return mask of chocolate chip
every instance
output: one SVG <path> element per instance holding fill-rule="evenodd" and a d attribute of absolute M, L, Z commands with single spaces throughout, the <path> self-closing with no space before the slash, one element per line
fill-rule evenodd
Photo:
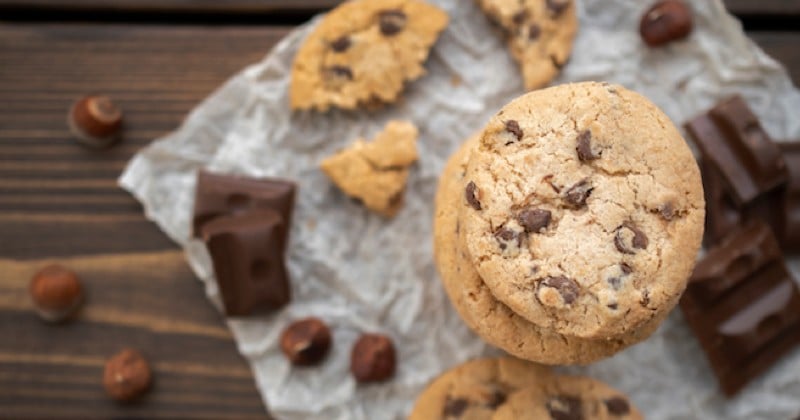
<path fill-rule="evenodd" d="M 616 303 L 611 303 L 606 306 L 610 309 L 615 310 L 618 308 L 618 304 Z"/>
<path fill-rule="evenodd" d="M 548 9 L 553 17 L 559 17 L 569 6 L 571 0 L 546 0 L 546 5 Z"/>
<path fill-rule="evenodd" d="M 642 293 L 642 297 L 640 300 L 640 305 L 646 307 L 650 302 L 649 290 L 645 289 Z"/>
<path fill-rule="evenodd" d="M 572 396 L 558 396 L 550 399 L 546 404 L 547 409 L 550 415 L 553 420 L 583 420 L 582 409 L 582 403 L 579 398 Z"/>
<path fill-rule="evenodd" d="M 527 10 L 523 9 L 514 14 L 512 18 L 512 22 L 516 25 L 522 25 L 525 21 L 527 18 L 528 14 Z"/>
<path fill-rule="evenodd" d="M 506 393 L 502 392 L 503 391 L 496 390 L 490 397 L 486 405 L 491 409 L 495 409 L 501 405 L 506 401 L 507 397 Z"/>
<path fill-rule="evenodd" d="M 519 213 L 517 216 L 517 220 L 527 233 L 540 233 L 541 230 L 547 228 L 551 221 L 551 213 L 550 211 L 538 208 L 527 208 Z"/>
<path fill-rule="evenodd" d="M 621 269 L 624 274 L 629 274 L 633 272 L 633 268 L 629 265 L 625 263 L 621 263 L 620 266 Z"/>
<path fill-rule="evenodd" d="M 535 40 L 539 38 L 541 34 L 541 28 L 538 24 L 534 23 L 533 23 L 529 25 L 528 33 L 528 37 L 531 41 Z"/>
<path fill-rule="evenodd" d="M 580 161 L 585 162 L 598 159 L 600 157 L 600 153 L 595 154 L 592 148 L 591 139 L 592 135 L 590 130 L 585 130 L 578 136 L 577 141 L 577 145 L 576 149 L 578 157 Z"/>
<path fill-rule="evenodd" d="M 616 230 L 614 241 L 615 246 L 618 251 L 625 254 L 634 254 L 637 249 L 646 249 L 649 243 L 649 241 L 645 233 L 632 223 L 626 222 Z"/>
<path fill-rule="evenodd" d="M 630 407 L 628 403 L 625 398 L 619 397 L 613 397 L 615 398 L 608 399 L 604 401 L 605 404 L 609 413 L 616 416 L 621 416 L 626 415 L 630 413 Z"/>
<path fill-rule="evenodd" d="M 671 202 L 667 202 L 659 207 L 658 211 L 662 218 L 667 221 L 671 221 L 676 215 L 676 211 L 673 204 Z"/>
<path fill-rule="evenodd" d="M 517 140 L 521 140 L 523 136 L 523 132 L 519 125 L 519 123 L 515 120 L 509 120 L 505 122 L 505 130 L 513 134 L 517 139 Z"/>
<path fill-rule="evenodd" d="M 495 232 L 494 236 L 498 240 L 499 246 L 501 250 L 505 250 L 510 242 L 515 241 L 517 244 L 517 246 L 521 246 L 522 240 L 521 236 L 516 232 L 508 228 L 502 227 Z"/>
<path fill-rule="evenodd" d="M 567 304 L 573 303 L 579 295 L 579 288 L 576 282 L 573 280 L 564 276 L 556 276 L 554 277 L 548 277 L 540 282 L 539 287 L 547 287 L 556 289 L 562 297 L 563 301 Z"/>
<path fill-rule="evenodd" d="M 345 35 L 333 41 L 330 45 L 332 49 L 336 52 L 343 52 L 347 50 L 351 45 L 351 41 L 349 36 Z"/>
<path fill-rule="evenodd" d="M 478 210 L 482 210 L 482 206 L 477 196 L 478 194 L 478 190 L 474 182 L 470 181 L 467 185 L 465 189 L 465 196 L 468 203 L 473 209 Z"/>
<path fill-rule="evenodd" d="M 585 206 L 587 200 L 594 188 L 592 186 L 588 179 L 583 179 L 568 189 L 565 194 L 564 199 L 570 206 L 577 209 Z"/>
<path fill-rule="evenodd" d="M 395 10 L 386 10 L 379 13 L 379 24 L 381 33 L 386 36 L 392 36 L 402 31 L 406 23 L 407 17 L 405 13 L 401 10 L 393 9 Z"/>
<path fill-rule="evenodd" d="M 336 78 L 341 79 L 353 80 L 353 75 L 352 70 L 348 67 L 339 65 L 335 65 L 328 68 L 328 72 L 330 73 L 332 77 Z"/>
<path fill-rule="evenodd" d="M 458 398 L 452 399 L 448 397 L 445 403 L 444 408 L 442 413 L 443 417 L 449 417 L 447 416 L 458 418 L 465 412 L 469 405 L 469 403 L 466 399 L 462 398 Z"/>

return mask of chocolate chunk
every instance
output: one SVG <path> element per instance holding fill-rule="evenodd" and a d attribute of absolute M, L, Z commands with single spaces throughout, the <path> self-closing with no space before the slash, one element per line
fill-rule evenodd
<path fill-rule="evenodd" d="M 522 25 L 526 20 L 528 16 L 528 14 L 527 10 L 523 9 L 515 13 L 512 17 L 512 22 L 516 25 Z"/>
<path fill-rule="evenodd" d="M 568 189 L 564 195 L 564 199 L 568 205 L 576 209 L 579 209 L 585 206 L 587 200 L 593 191 L 593 187 L 588 179 L 583 179 Z"/>
<path fill-rule="evenodd" d="M 639 28 L 640 34 L 644 42 L 651 47 L 656 47 L 664 45 L 671 42 L 685 38 L 691 33 L 693 25 L 693 21 L 690 9 L 683 1 L 675 0 L 666 0 L 655 3 L 642 17 Z"/>
<path fill-rule="evenodd" d="M 701 345 L 725 394 L 733 395 L 800 343 L 800 293 L 795 280 L 787 268 L 775 237 L 767 224 L 754 222 L 733 232 L 719 245 L 711 249 L 697 265 L 680 303 L 684 316 Z"/>
<path fill-rule="evenodd" d="M 357 341 L 352 348 L 350 369 L 352 374 L 359 383 L 378 382 L 384 381 L 393 376 L 396 368 L 396 352 L 392 340 L 387 336 L 376 334 L 363 334 Z"/>
<path fill-rule="evenodd" d="M 625 263 L 621 263 L 620 265 L 621 271 L 625 274 L 629 274 L 633 272 L 633 268 L 629 266 L 629 265 Z"/>
<path fill-rule="evenodd" d="M 385 10 L 379 13 L 379 25 L 381 33 L 386 36 L 392 36 L 397 34 L 403 30 L 405 26 L 407 18 L 406 14 L 401 10 L 393 9 L 395 10 Z"/>
<path fill-rule="evenodd" d="M 618 304 L 616 303 L 611 303 L 607 305 L 606 305 L 609 309 L 616 310 L 618 308 Z"/>
<path fill-rule="evenodd" d="M 537 208 L 526 208 L 519 213 L 516 218 L 520 225 L 524 228 L 527 233 L 539 233 L 544 229 L 548 227 L 551 221 L 551 212 L 548 210 Z"/>
<path fill-rule="evenodd" d="M 577 298 L 580 291 L 577 283 L 573 280 L 564 276 L 556 276 L 554 277 L 547 277 L 539 283 L 539 287 L 547 287 L 556 289 L 562 297 L 564 303 L 569 304 L 573 303 Z"/>
<path fill-rule="evenodd" d="M 501 405 L 504 404 L 507 399 L 507 394 L 499 390 L 495 390 L 490 397 L 486 404 L 486 406 L 492 409 L 495 409 Z"/>
<path fill-rule="evenodd" d="M 646 249 L 649 243 L 649 241 L 645 233 L 632 223 L 628 222 L 617 228 L 614 239 L 615 246 L 618 251 L 625 254 L 634 254 L 637 249 Z"/>
<path fill-rule="evenodd" d="M 621 397 L 615 397 L 605 400 L 604 402 L 609 414 L 617 416 L 622 416 L 630 414 L 630 408 L 629 404 L 625 398 Z"/>
<path fill-rule="evenodd" d="M 240 214 L 251 209 L 272 209 L 278 212 L 287 226 L 291 224 L 291 213 L 294 205 L 295 185 L 285 180 L 265 178 L 260 179 L 210 173 L 205 171 L 199 171 L 197 179 L 192 225 L 194 237 L 199 237 L 203 224 L 223 215 Z M 286 238 L 281 239 L 286 243 Z"/>
<path fill-rule="evenodd" d="M 338 80 L 345 80 L 352 81 L 354 77 L 352 70 L 348 67 L 339 65 L 335 65 L 328 68 L 327 70 L 331 78 Z"/>
<path fill-rule="evenodd" d="M 541 34 L 541 28 L 538 24 L 534 23 L 533 23 L 529 25 L 528 30 L 528 40 L 533 41 L 539 38 Z"/>
<path fill-rule="evenodd" d="M 720 174 L 726 187 L 730 189 L 731 196 L 738 207 L 750 204 L 770 191 L 785 185 L 788 179 L 788 171 L 780 150 L 763 129 L 758 120 L 741 97 L 735 96 L 719 103 L 707 113 L 701 115 L 686 123 L 685 127 L 699 148 L 710 166 Z"/>
<path fill-rule="evenodd" d="M 554 420 L 583 420 L 582 406 L 582 402 L 580 398 L 572 396 L 556 396 L 558 397 L 553 397 L 545 404 L 550 416 Z"/>
<path fill-rule="evenodd" d="M 522 238 L 516 231 L 504 227 L 502 227 L 496 231 L 494 235 L 498 242 L 500 249 L 503 250 L 507 249 L 508 245 L 515 242 L 518 247 L 522 245 Z"/>
<path fill-rule="evenodd" d="M 570 4 L 570 0 L 546 0 L 546 6 L 550 13 L 554 17 L 558 17 L 568 8 Z"/>
<path fill-rule="evenodd" d="M 778 229 L 773 224 L 773 228 L 776 232 L 781 232 L 780 239 L 783 246 L 788 252 L 800 253 L 800 143 L 794 142 L 792 143 L 784 143 L 780 145 L 785 160 L 789 169 L 790 175 L 782 205 L 778 205 L 781 214 L 779 218 L 782 222 Z M 772 202 L 770 208 L 776 205 Z"/>
<path fill-rule="evenodd" d="M 351 41 L 349 36 L 345 35 L 333 41 L 330 45 L 332 49 L 336 52 L 343 52 L 347 50 L 351 45 Z"/>
<path fill-rule="evenodd" d="M 505 122 L 505 129 L 516 137 L 518 141 L 522 139 L 523 135 L 523 132 L 519 125 L 519 123 L 515 120 L 509 120 Z"/>
<path fill-rule="evenodd" d="M 479 192 L 474 182 L 470 181 L 467 185 L 465 189 L 465 196 L 468 203 L 473 209 L 480 211 L 482 208 L 481 202 L 479 201 L 478 196 Z"/>
<path fill-rule="evenodd" d="M 671 202 L 668 202 L 663 204 L 659 207 L 658 212 L 664 220 L 669 221 L 673 220 L 676 215 L 676 210 Z"/>
<path fill-rule="evenodd" d="M 280 214 L 272 210 L 251 210 L 244 214 L 218 217 L 202 226 L 201 233 L 212 259 L 215 273 L 227 316 L 246 316 L 258 313 L 273 311 L 282 307 L 290 301 L 290 291 L 288 275 L 284 263 L 284 257 L 287 226 Z"/>
<path fill-rule="evenodd" d="M 596 153 L 592 150 L 591 138 L 592 136 L 590 130 L 585 130 L 578 136 L 577 141 L 577 145 L 576 149 L 578 157 L 580 161 L 585 162 L 598 159 L 600 156 L 600 152 Z"/>
<path fill-rule="evenodd" d="M 452 399 L 448 397 L 445 402 L 442 414 L 443 417 L 453 417 L 458 418 L 465 412 L 469 405 L 469 401 L 463 398 L 456 398 Z"/>

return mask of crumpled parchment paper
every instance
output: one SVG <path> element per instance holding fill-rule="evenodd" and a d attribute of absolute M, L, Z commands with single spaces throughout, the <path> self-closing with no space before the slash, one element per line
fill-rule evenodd
<path fill-rule="evenodd" d="M 297 28 L 273 49 L 266 58 L 237 74 L 197 107 L 178 130 L 154 142 L 131 161 L 119 183 L 142 202 L 148 216 L 185 249 L 187 258 L 215 305 L 221 305 L 210 261 L 202 243 L 189 239 L 196 170 L 205 167 L 215 171 L 295 179 L 299 190 L 287 259 L 293 286 L 293 303 L 275 315 L 228 322 L 242 354 L 250 361 L 258 386 L 272 413 L 280 419 L 402 419 L 428 381 L 448 367 L 492 351 L 464 326 L 445 297 L 432 260 L 432 204 L 438 176 L 448 156 L 506 102 L 523 93 L 521 78 L 503 43 L 472 0 L 430 0 L 450 12 L 451 23 L 432 52 L 426 77 L 410 85 L 400 103 L 371 112 L 290 113 L 287 95 L 292 57 L 316 21 Z M 578 0 L 581 24 L 571 60 L 555 83 L 592 80 L 618 82 L 651 98 L 678 124 L 729 94 L 742 93 L 775 138 L 800 138 L 800 96 L 784 70 L 746 38 L 739 23 L 727 14 L 719 0 L 690 2 L 695 12 L 695 30 L 690 40 L 651 51 L 638 38 L 638 21 L 648 2 L 630 0 Z M 590 367 L 567 369 L 601 378 L 626 393 L 651 419 L 787 419 L 800 411 L 800 350 L 792 353 L 733 400 L 722 398 L 699 346 L 677 310 L 650 340 Z M 420 161 L 411 173 L 405 208 L 390 222 L 366 211 L 339 192 L 318 169 L 318 161 L 361 136 L 372 137 L 388 119 L 408 119 L 420 126 Z M 279 334 L 291 319 L 312 315 L 322 317 L 333 326 L 335 344 L 329 359 L 319 368 L 291 369 L 277 347 Z M 390 333 L 399 349 L 397 377 L 384 384 L 357 387 L 348 373 L 350 347 L 360 332 Z"/>

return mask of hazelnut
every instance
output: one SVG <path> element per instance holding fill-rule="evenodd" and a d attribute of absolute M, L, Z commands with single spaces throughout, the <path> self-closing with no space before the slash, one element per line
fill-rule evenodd
<path fill-rule="evenodd" d="M 70 317 L 80 305 L 83 299 L 83 288 L 76 274 L 63 266 L 52 264 L 43 268 L 34 275 L 30 282 L 29 291 L 37 312 L 42 319 L 51 322 L 60 322 Z"/>
<path fill-rule="evenodd" d="M 109 359 L 106 363 L 103 378 L 103 385 L 108 396 L 117 401 L 122 402 L 129 402 L 138 398 L 147 391 L 151 383 L 151 371 L 148 363 L 141 353 L 132 349 L 124 349 Z"/>
<path fill-rule="evenodd" d="M 673 41 L 685 38 L 691 33 L 693 26 L 693 21 L 691 12 L 689 8 L 683 1 L 677 0 L 665 0 L 656 3 L 649 9 L 645 13 L 642 17 L 640 23 L 640 34 L 645 43 L 651 47 L 656 47 L 664 45 Z"/>
<path fill-rule="evenodd" d="M 299 366 L 309 366 L 318 364 L 326 357 L 330 349 L 332 340 L 330 331 L 327 325 L 321 320 L 317 318 L 312 317 L 292 322 L 283 332 L 280 341 L 281 349 L 289 361 L 293 364 Z"/>
<path fill-rule="evenodd" d="M 70 130 L 79 142 L 92 147 L 104 147 L 110 145 L 118 139 L 122 124 L 122 112 L 107 96 L 86 96 L 77 101 L 72 105 L 69 115 L 68 122 Z"/>
<path fill-rule="evenodd" d="M 390 338 L 386 336 L 377 334 L 363 334 L 358 340 L 353 347 L 351 355 L 351 372 L 357 381 L 362 383 L 383 381 L 393 376 L 396 364 L 396 358 L 394 346 Z"/>

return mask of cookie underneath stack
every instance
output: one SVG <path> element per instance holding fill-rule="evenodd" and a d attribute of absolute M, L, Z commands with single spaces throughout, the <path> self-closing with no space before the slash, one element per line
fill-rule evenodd
<path fill-rule="evenodd" d="M 488 358 L 469 361 L 446 372 L 434 380 L 420 395 L 408 420 L 467 419 L 523 420 L 556 419 L 613 419 L 626 420 L 643 419 L 642 415 L 630 402 L 626 396 L 602 383 L 587 377 L 557 375 L 540 365 L 511 358 Z"/>
<path fill-rule="evenodd" d="M 704 203 L 699 171 L 688 146 L 670 120 L 648 100 L 619 86 L 589 82 L 551 88 L 523 95 L 503 108 L 479 135 L 465 143 L 449 161 L 440 180 L 434 229 L 436 260 L 447 293 L 462 318 L 484 340 L 520 358 L 548 364 L 583 364 L 605 358 L 648 337 L 676 304 L 685 287 L 701 242 L 704 217 Z"/>

